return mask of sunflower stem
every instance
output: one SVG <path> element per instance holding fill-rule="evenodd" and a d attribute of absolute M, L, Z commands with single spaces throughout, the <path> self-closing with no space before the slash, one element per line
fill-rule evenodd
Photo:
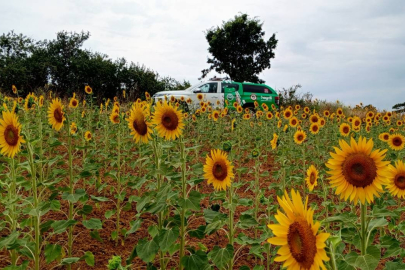
<path fill-rule="evenodd" d="M 68 147 L 69 177 L 69 190 L 70 194 L 74 194 L 74 186 L 73 171 L 73 167 L 72 146 L 72 137 L 69 131 L 68 132 Z M 68 257 L 72 257 L 73 237 L 73 226 L 69 226 L 68 237 Z M 68 219 L 69 221 L 73 219 L 73 215 L 74 207 L 73 203 L 70 201 L 68 202 L 69 206 Z M 67 269 L 71 269 L 71 265 L 69 264 Z"/>
<path fill-rule="evenodd" d="M 229 212 L 230 210 L 229 217 L 229 242 L 232 247 L 234 246 L 234 227 L 233 223 L 234 219 L 234 215 L 233 198 L 233 186 L 231 182 L 229 190 Z M 233 268 L 233 257 L 232 255 L 229 264 L 229 269 L 232 270 Z"/>
<path fill-rule="evenodd" d="M 35 241 L 34 260 L 34 269 L 36 270 L 40 270 L 40 241 L 41 243 L 40 234 L 40 216 L 41 214 L 39 210 L 33 218 L 34 220 L 34 237 Z M 36 170 L 33 158 L 33 152 L 32 145 L 28 142 L 27 146 L 29 154 L 28 157 L 31 170 L 32 182 L 32 186 L 34 203 L 33 205 L 35 210 L 38 210 L 39 202 L 39 200 L 37 188 L 37 181 Z"/>
<path fill-rule="evenodd" d="M 16 194 L 16 181 L 15 164 L 15 160 L 13 157 L 11 160 L 11 186 L 9 191 L 9 195 L 10 201 L 11 202 L 16 199 L 17 195 Z M 15 203 L 14 201 L 11 205 L 10 214 L 11 228 L 11 232 L 15 232 L 17 227 L 17 219 L 16 214 Z M 17 253 L 15 249 L 14 249 L 10 251 L 11 263 L 12 265 L 16 265 L 18 257 L 17 258 Z"/>
<path fill-rule="evenodd" d="M 186 171 L 186 165 L 185 146 L 182 137 L 180 137 L 180 149 L 181 159 L 182 165 L 181 165 L 182 187 L 182 199 L 185 201 L 187 198 L 187 192 Z M 181 214 L 180 218 L 181 218 L 180 246 L 180 254 L 179 259 L 180 269 L 184 269 L 181 263 L 181 259 L 184 257 L 185 251 L 185 246 L 186 230 L 187 226 L 185 223 L 185 217 L 186 211 L 185 204 L 184 204 L 181 210 Z"/>
<path fill-rule="evenodd" d="M 118 168 L 117 177 L 117 202 L 116 223 L 116 230 L 117 234 L 116 239 L 116 245 L 117 247 L 120 237 L 120 221 L 121 201 L 121 194 L 122 190 L 121 183 L 121 138 L 121 132 L 120 123 L 118 123 L 118 130 L 117 139 L 118 147 L 117 164 Z"/>
<path fill-rule="evenodd" d="M 330 252 L 330 265 L 332 270 L 336 270 L 338 269 L 336 263 L 335 255 L 335 251 L 332 243 L 331 242 L 329 246 Z"/>
<path fill-rule="evenodd" d="M 367 246 L 367 229 L 366 225 L 367 209 L 367 204 L 365 201 L 363 205 L 363 203 L 361 203 L 361 255 L 365 255 L 368 253 L 366 252 Z"/>

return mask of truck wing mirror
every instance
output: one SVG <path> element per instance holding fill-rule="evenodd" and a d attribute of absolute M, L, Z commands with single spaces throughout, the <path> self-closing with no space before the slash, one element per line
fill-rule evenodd
<path fill-rule="evenodd" d="M 201 93 L 201 89 L 199 88 L 198 88 L 194 90 L 193 93 Z"/>

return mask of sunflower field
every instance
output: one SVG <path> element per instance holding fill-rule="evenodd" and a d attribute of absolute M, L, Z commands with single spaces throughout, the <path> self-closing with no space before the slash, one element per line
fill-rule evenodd
<path fill-rule="evenodd" d="M 155 103 L 147 92 L 144 99 L 129 100 L 124 91 L 113 100 L 97 101 L 90 86 L 86 86 L 83 92 L 63 100 L 50 91 L 20 97 L 17 88 L 13 87 L 13 95 L 9 96 L 0 93 L 0 268 L 12 270 L 23 269 L 253 269 L 405 269 L 405 214 L 404 115 L 366 108 L 361 105 L 352 108 L 337 104 L 310 102 L 305 108 L 299 105 L 269 108 L 256 102 L 255 110 L 244 109 L 238 103 L 221 110 L 221 104 L 208 104 L 202 94 L 199 110 L 183 112 L 182 107 L 188 100 L 169 97 Z"/>

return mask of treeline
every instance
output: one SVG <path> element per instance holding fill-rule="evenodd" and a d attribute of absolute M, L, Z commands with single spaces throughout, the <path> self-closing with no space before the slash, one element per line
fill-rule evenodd
<path fill-rule="evenodd" d="M 73 92 L 81 93 L 86 85 L 90 85 L 98 99 L 110 98 L 121 94 L 123 89 L 132 98 L 143 97 L 145 90 L 152 94 L 158 91 L 178 89 L 185 89 L 191 85 L 186 81 L 180 82 L 170 77 L 162 77 L 156 72 L 141 65 L 129 62 L 124 58 L 120 58 L 114 61 L 110 59 L 108 55 L 83 49 L 83 43 L 91 37 L 89 32 L 74 33 L 63 31 L 57 33 L 57 39 L 36 41 L 22 34 L 17 34 L 12 31 L 0 37 L 0 91 L 11 95 L 13 84 L 17 87 L 20 95 L 24 96 L 29 93 L 45 87 L 62 96 L 71 96 Z"/>

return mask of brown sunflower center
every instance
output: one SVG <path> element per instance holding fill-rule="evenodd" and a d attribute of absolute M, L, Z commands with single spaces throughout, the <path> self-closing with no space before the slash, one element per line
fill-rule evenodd
<path fill-rule="evenodd" d="M 384 140 L 388 140 L 389 139 L 389 135 L 387 134 L 386 134 L 383 136 Z"/>
<path fill-rule="evenodd" d="M 295 260 L 300 264 L 301 268 L 310 269 L 313 264 L 317 249 L 316 244 L 316 238 L 307 222 L 303 219 L 299 219 L 290 225 L 288 232 L 287 239 L 290 251 Z"/>
<path fill-rule="evenodd" d="M 289 111 L 285 113 L 285 117 L 288 118 L 292 115 L 291 114 Z"/>
<path fill-rule="evenodd" d="M 395 146 L 401 146 L 403 143 L 401 138 L 397 136 L 392 139 L 392 144 Z"/>
<path fill-rule="evenodd" d="M 356 127 L 360 125 L 360 121 L 356 120 L 354 123 L 354 127 L 355 125 Z"/>
<path fill-rule="evenodd" d="M 312 128 L 313 133 L 314 132 L 317 132 L 318 130 L 318 126 L 314 125 Z"/>
<path fill-rule="evenodd" d="M 166 129 L 171 131 L 175 130 L 178 126 L 179 122 L 179 120 L 175 112 L 173 111 L 168 111 L 164 113 L 162 117 L 162 124 Z"/>
<path fill-rule="evenodd" d="M 348 126 L 344 126 L 343 129 L 343 133 L 345 134 L 349 133 L 349 127 Z"/>
<path fill-rule="evenodd" d="M 294 127 L 297 123 L 297 122 L 294 118 L 291 123 Z"/>
<path fill-rule="evenodd" d="M 309 181 L 310 179 L 310 184 L 313 185 L 315 183 L 316 177 L 314 172 L 311 172 L 310 177 Z"/>
<path fill-rule="evenodd" d="M 347 157 L 346 161 L 343 164 L 343 174 L 348 182 L 356 187 L 365 187 L 371 184 L 377 175 L 377 169 L 374 160 L 366 155 L 362 153 L 357 153 Z"/>
<path fill-rule="evenodd" d="M 220 160 L 214 163 L 212 170 L 213 175 L 217 180 L 222 181 L 226 178 L 228 174 L 227 169 L 226 163 L 224 161 Z"/>
<path fill-rule="evenodd" d="M 75 107 L 78 105 L 77 101 L 75 100 L 72 101 L 72 106 Z"/>
<path fill-rule="evenodd" d="M 58 123 L 62 123 L 63 121 L 63 114 L 61 110 L 61 108 L 56 108 L 54 111 L 54 117 L 55 119 Z"/>
<path fill-rule="evenodd" d="M 302 136 L 301 134 L 297 136 L 297 140 L 300 141 L 302 141 L 304 137 L 303 138 L 303 134 Z"/>
<path fill-rule="evenodd" d="M 11 125 L 9 125 L 5 128 L 4 135 L 5 139 L 8 145 L 12 146 L 16 146 L 18 142 L 18 130 L 15 126 Z"/>
<path fill-rule="evenodd" d="M 138 119 L 133 121 L 133 127 L 139 135 L 143 136 L 147 134 L 147 126 L 142 116 L 142 119 Z"/>
<path fill-rule="evenodd" d="M 395 181 L 394 179 L 395 186 L 402 190 L 405 190 L 405 174 L 404 172 L 395 176 Z"/>
<path fill-rule="evenodd" d="M 314 116 L 311 118 L 311 119 L 313 123 L 319 122 L 318 121 L 318 117 Z"/>

